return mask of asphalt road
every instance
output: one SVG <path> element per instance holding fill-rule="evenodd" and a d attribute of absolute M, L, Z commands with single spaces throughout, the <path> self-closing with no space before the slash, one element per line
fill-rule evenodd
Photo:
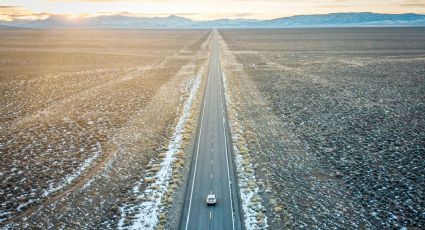
<path fill-rule="evenodd" d="M 204 98 L 199 127 L 197 134 L 193 156 L 190 176 L 185 197 L 185 202 L 180 227 L 180 229 L 202 230 L 215 229 L 219 230 L 230 229 L 241 229 L 241 222 L 236 187 L 235 179 L 235 174 L 232 157 L 230 134 L 228 130 L 223 83 L 221 72 L 219 56 L 219 49 L 217 41 L 217 31 L 213 30 L 212 47 L 209 70 L 206 89 L 204 93 Z M 207 206 L 206 201 L 207 194 L 215 194 L 217 198 L 217 203 L 213 206 Z"/>

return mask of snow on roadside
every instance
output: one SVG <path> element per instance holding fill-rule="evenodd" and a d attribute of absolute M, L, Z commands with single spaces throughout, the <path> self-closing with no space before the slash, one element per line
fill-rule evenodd
<path fill-rule="evenodd" d="M 263 212 L 265 210 L 262 204 L 262 198 L 258 195 L 259 191 L 259 188 L 256 182 L 256 179 L 252 163 L 251 163 L 246 141 L 242 134 L 243 134 L 243 130 L 242 126 L 238 121 L 237 114 L 232 104 L 230 95 L 228 94 L 227 81 L 225 73 L 222 73 L 225 90 L 226 103 L 228 108 L 230 129 L 232 134 L 232 138 L 234 149 L 234 153 L 240 192 L 241 204 L 244 216 L 243 216 L 245 228 L 249 230 L 254 229 L 265 229 L 268 227 L 267 222 L 267 218 Z"/>
<path fill-rule="evenodd" d="M 172 175 L 172 168 L 175 158 L 175 154 L 179 151 L 182 142 L 185 123 L 189 118 L 191 106 L 197 94 L 197 92 L 200 86 L 202 69 L 195 78 L 187 81 L 184 92 L 189 92 L 189 95 L 187 99 L 184 103 L 182 114 L 174 130 L 173 136 L 168 145 L 168 148 L 162 161 L 159 165 L 155 165 L 152 161 L 148 164 L 154 167 L 158 170 L 154 176 L 146 176 L 133 187 L 133 194 L 137 196 L 137 199 L 143 202 L 134 205 L 130 204 L 125 204 L 120 208 L 121 214 L 121 218 L 118 224 L 118 229 L 155 229 L 159 221 L 160 212 L 163 211 L 162 200 L 168 189 L 170 179 Z M 140 187 L 144 181 L 154 181 L 148 185 L 144 191 L 140 191 Z M 148 171 L 145 175 L 149 175 Z"/>

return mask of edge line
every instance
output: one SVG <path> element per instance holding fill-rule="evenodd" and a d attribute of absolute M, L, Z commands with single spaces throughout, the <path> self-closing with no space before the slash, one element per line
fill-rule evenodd
<path fill-rule="evenodd" d="M 210 72 L 211 68 L 209 69 L 206 85 L 206 90 L 204 98 L 204 102 L 203 106 L 202 115 L 198 140 L 196 153 L 195 164 L 194 172 L 192 182 L 191 191 L 190 195 L 188 211 L 185 229 L 187 230 L 188 228 L 189 219 L 190 219 L 191 206 L 193 194 L 194 185 L 196 176 L 197 164 L 198 157 L 199 153 L 200 140 L 202 131 L 202 126 L 204 119 L 204 113 L 206 105 L 206 101 L 208 93 L 209 77 Z M 210 64 L 211 66 L 211 62 L 210 60 Z"/>

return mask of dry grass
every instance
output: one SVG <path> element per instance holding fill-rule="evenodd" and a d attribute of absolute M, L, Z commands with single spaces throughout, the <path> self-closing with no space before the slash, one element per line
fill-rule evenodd
<path fill-rule="evenodd" d="M 91 170 L 100 171 L 95 173 L 86 187 L 72 189 L 61 202 L 53 206 L 45 205 L 31 221 L 44 225 L 52 220 L 43 217 L 63 206 L 65 211 L 58 223 L 74 223 L 67 226 L 99 226 L 102 219 L 109 218 L 108 226 L 114 222 L 110 217 L 118 213 L 109 213 L 109 207 L 116 203 L 108 197 L 115 196 L 115 201 L 137 180 L 141 178 L 139 174 L 151 157 L 161 152 L 161 145 L 167 144 L 170 133 L 166 130 L 174 125 L 184 81 L 193 76 L 193 71 L 174 78 L 185 65 L 200 65 L 191 61 L 194 50 L 199 49 L 208 31 L 171 31 L 140 30 L 136 31 L 74 31 L 66 30 L 38 31 L 0 31 L 0 114 L 0 150 L 2 154 L 0 181 L 1 209 L 0 220 L 4 221 L 17 215 L 71 186 L 82 179 Z M 73 180 L 68 183 L 64 179 L 81 169 L 81 164 L 90 157 L 94 157 L 93 166 L 85 169 Z M 72 211 L 69 200 L 81 204 L 79 210 Z M 117 178 L 116 184 L 102 183 L 112 178 Z M 92 213 L 85 219 L 77 218 L 85 212 Z M 49 194 L 44 193 L 50 189 L 60 187 Z M 109 148 L 112 144 L 118 146 L 116 150 Z M 103 162 L 98 168 L 96 162 Z M 98 202 L 103 195 L 104 202 Z M 27 202 L 27 206 L 17 207 Z"/>
<path fill-rule="evenodd" d="M 249 154 L 260 165 L 254 172 L 263 180 L 266 193 L 260 194 L 269 204 L 272 219 L 271 228 L 306 228 L 310 229 L 327 228 L 395 228 L 410 227 L 423 228 L 425 224 L 422 215 L 425 179 L 423 154 L 424 150 L 425 122 L 424 118 L 425 32 L 423 28 L 373 28 L 365 29 L 235 30 L 220 30 L 228 49 L 224 49 L 224 62 L 234 106 L 244 129 L 252 129 L 252 133 L 244 133 L 246 140 L 253 140 L 256 144 L 249 146 Z"/>

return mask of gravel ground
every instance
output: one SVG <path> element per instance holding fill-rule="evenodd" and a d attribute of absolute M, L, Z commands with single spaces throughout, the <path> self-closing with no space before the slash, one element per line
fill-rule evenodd
<path fill-rule="evenodd" d="M 253 131 L 256 140 L 250 149 L 259 163 L 257 173 L 272 184 L 271 196 L 264 192 L 263 197 L 283 207 L 268 215 L 275 216 L 275 223 L 282 223 L 291 228 L 369 228 L 373 229 L 392 228 L 416 228 L 421 229 L 425 227 L 425 197 L 423 188 L 425 184 L 425 120 L 423 114 L 425 110 L 425 30 L 421 28 L 368 29 L 265 30 L 261 31 L 222 30 L 221 34 L 229 48 L 228 55 L 236 58 L 234 63 L 227 63 L 228 76 L 237 86 L 232 93 L 240 96 L 240 115 L 245 121 L 244 125 Z"/>

